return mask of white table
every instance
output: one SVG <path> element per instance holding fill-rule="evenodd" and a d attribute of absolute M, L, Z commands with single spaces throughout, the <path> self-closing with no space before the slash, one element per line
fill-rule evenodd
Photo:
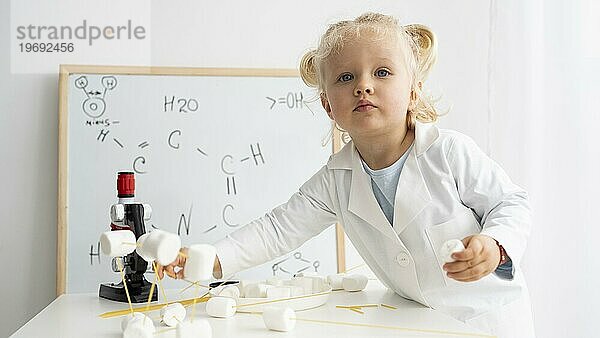
<path fill-rule="evenodd" d="M 412 332 L 395 329 L 326 324 L 298 321 L 294 330 L 286 333 L 271 331 L 265 328 L 261 315 L 238 313 L 229 318 L 211 318 L 206 315 L 204 302 L 196 305 L 195 318 L 207 318 L 213 329 L 213 337 L 237 337 L 241 338 L 260 337 L 300 337 L 304 338 L 333 337 L 474 337 L 480 332 L 455 319 L 411 301 L 409 301 L 386 289 L 376 281 L 372 281 L 366 289 L 360 292 L 350 293 L 343 291 L 334 291 L 325 305 L 313 309 L 297 312 L 298 318 L 411 328 L 418 329 L 459 332 L 464 334 L 453 334 Z M 102 319 L 97 315 L 109 311 L 126 309 L 128 305 L 98 298 L 97 294 L 67 294 L 59 297 L 11 336 L 15 338 L 28 337 L 59 337 L 63 338 L 78 337 L 99 337 L 116 338 L 121 337 L 121 317 Z M 336 308 L 336 305 L 370 304 L 371 303 L 382 303 L 398 307 L 394 310 L 385 308 L 363 308 L 364 314 L 355 313 L 347 309 Z M 159 324 L 159 310 L 149 313 L 159 331 L 168 328 Z M 175 330 L 159 333 L 155 337 L 175 337 Z M 170 290 L 167 294 L 170 300 L 177 299 L 178 292 Z M 192 293 L 186 293 L 183 298 L 193 298 Z M 188 319 L 193 310 L 188 308 Z"/>

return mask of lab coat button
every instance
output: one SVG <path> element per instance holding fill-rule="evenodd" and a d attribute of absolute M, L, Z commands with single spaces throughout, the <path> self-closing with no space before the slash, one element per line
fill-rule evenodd
<path fill-rule="evenodd" d="M 407 267 L 410 263 L 410 259 L 409 255 L 405 252 L 401 252 L 401 253 L 397 255 L 396 260 L 399 265 L 403 267 Z"/>

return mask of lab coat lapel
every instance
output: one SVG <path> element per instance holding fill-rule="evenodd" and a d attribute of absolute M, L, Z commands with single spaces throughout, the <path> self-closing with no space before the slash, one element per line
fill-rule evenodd
<path fill-rule="evenodd" d="M 392 227 L 382 211 L 373 193 L 370 176 L 364 170 L 357 150 L 354 147 L 352 155 L 352 175 L 349 200 L 348 206 L 348 210 L 365 221 L 368 224 L 392 239 L 397 240 L 398 238 Z"/>
<path fill-rule="evenodd" d="M 401 233 L 416 216 L 424 210 L 427 205 L 431 202 L 431 197 L 417 160 L 433 143 L 439 136 L 439 129 L 433 124 L 423 124 L 417 122 L 415 128 L 415 139 L 414 144 L 403 167 L 396 191 L 394 209 L 394 228 L 397 233 Z"/>
<path fill-rule="evenodd" d="M 414 149 L 409 155 L 403 167 L 396 191 L 394 209 L 394 228 L 397 233 L 401 233 L 408 225 L 431 201 L 431 196 L 428 190 L 423 176 L 419 168 Z"/>

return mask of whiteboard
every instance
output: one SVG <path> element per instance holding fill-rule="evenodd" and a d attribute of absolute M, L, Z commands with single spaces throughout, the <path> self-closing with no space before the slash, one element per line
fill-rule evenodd
<path fill-rule="evenodd" d="M 116 180 L 118 171 L 135 171 L 136 201 L 152 205 L 152 219 L 146 222 L 147 230 L 160 229 L 179 234 L 184 245 L 199 243 L 214 243 L 238 228 L 284 202 L 325 163 L 332 152 L 331 142 L 324 147 L 331 124 L 312 90 L 305 86 L 294 70 L 217 70 L 169 68 L 62 66 L 60 86 L 59 217 L 58 293 L 98 292 L 99 283 L 119 281 L 119 274 L 112 271 L 110 258 L 100 254 L 98 239 L 101 233 L 110 229 L 110 205 L 117 203 Z M 239 273 L 236 278 L 261 279 L 274 275 L 285 277 L 302 270 L 326 274 L 337 272 L 336 229 L 332 226 L 294 251 L 272 261 Z M 164 279 L 164 288 L 184 288 L 183 282 Z"/>

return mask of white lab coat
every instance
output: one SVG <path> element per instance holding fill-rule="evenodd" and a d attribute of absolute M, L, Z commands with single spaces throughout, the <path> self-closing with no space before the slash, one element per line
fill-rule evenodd
<path fill-rule="evenodd" d="M 359 154 L 351 141 L 336 154 L 285 203 L 258 219 L 230 234 L 216 245 L 224 276 L 268 261 L 291 251 L 335 222 L 340 222 L 352 243 L 381 282 L 401 296 L 442 311 L 473 326 L 502 338 L 513 337 L 534 337 L 532 319 L 527 288 L 520 269 L 520 264 L 531 222 L 526 192 L 514 184 L 497 164 L 486 156 L 470 138 L 458 132 L 440 129 L 433 124 L 417 123 L 414 144 L 402 170 L 396 193 L 393 226 L 388 221 L 375 199 L 369 177 L 362 167 Z M 493 273 L 475 282 L 460 282 L 447 278 L 437 251 L 446 240 L 463 238 L 478 233 L 491 236 L 504 246 L 513 263 L 513 280 L 503 280 Z"/>

